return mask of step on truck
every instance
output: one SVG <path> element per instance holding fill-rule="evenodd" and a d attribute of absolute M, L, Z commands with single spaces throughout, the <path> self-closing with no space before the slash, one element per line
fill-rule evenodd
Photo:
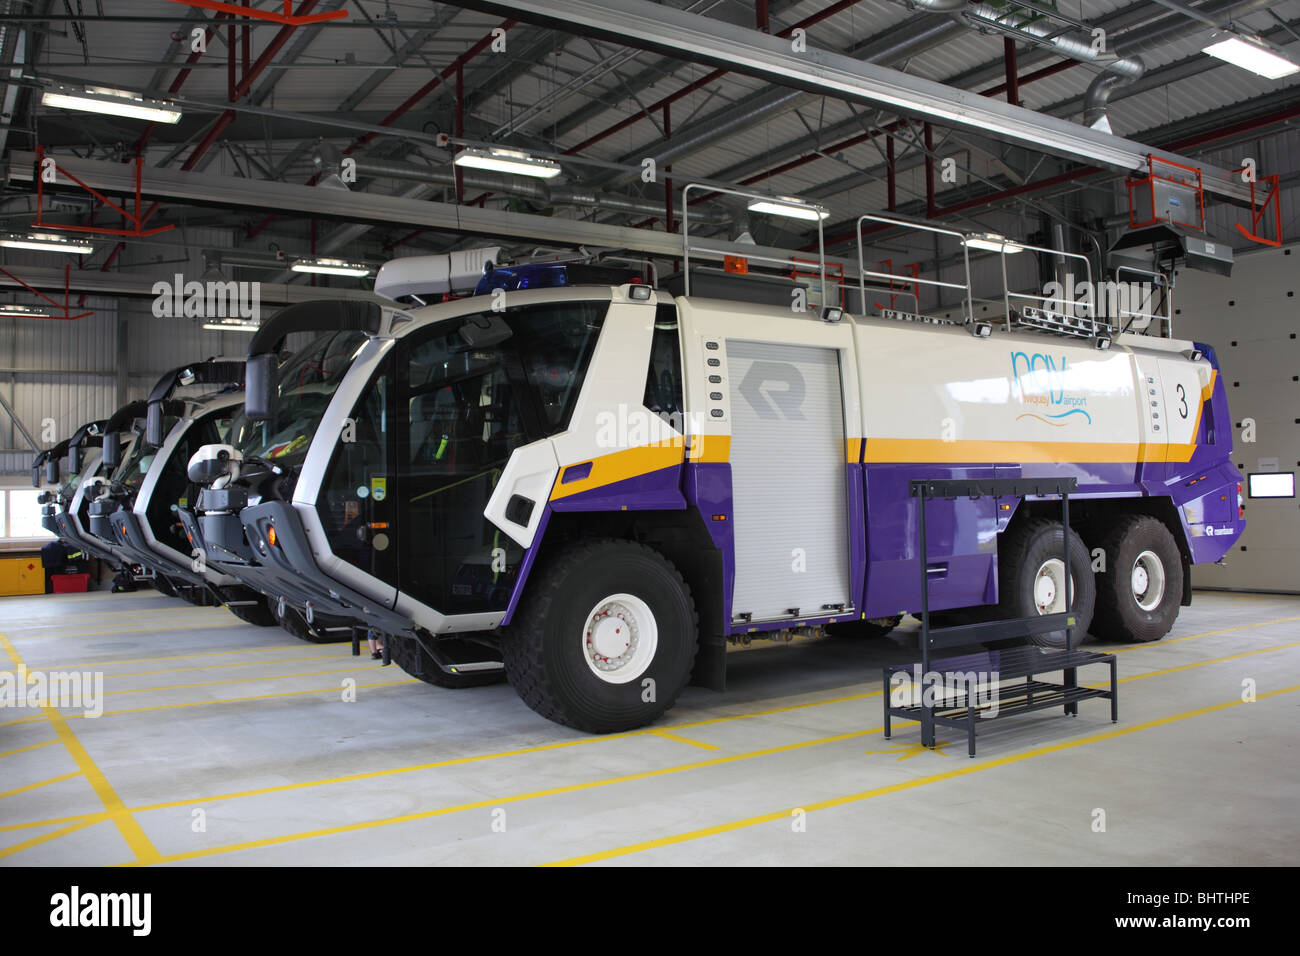
<path fill-rule="evenodd" d="M 236 561 L 245 580 L 310 615 L 324 613 L 385 633 L 392 656 L 414 674 L 444 685 L 503 669 L 523 700 L 544 717 L 591 732 L 621 731 L 648 723 L 668 710 L 688 682 L 723 688 L 727 642 L 828 627 L 878 635 L 921 607 L 913 479 L 1073 477 L 1071 552 L 1066 570 L 1058 502 L 1007 498 L 935 501 L 927 508 L 930 609 L 1008 618 L 1064 611 L 1065 574 L 1072 574 L 1078 630 L 1106 640 L 1147 641 L 1162 638 L 1191 596 L 1191 565 L 1220 560 L 1244 528 L 1231 452 L 1232 424 L 1213 349 L 1170 337 L 1165 316 L 1162 335 L 1126 331 L 1039 295 L 1002 290 L 1002 316 L 975 319 L 970 282 L 933 281 L 960 294 L 959 319 L 897 301 L 895 277 L 864 269 L 849 312 L 821 266 L 821 299 L 792 310 L 793 284 L 699 268 L 696 257 L 675 292 L 639 282 L 583 284 L 582 268 L 558 264 L 488 267 L 473 295 L 435 305 L 390 307 L 358 302 L 309 303 L 282 310 L 254 336 L 247 362 L 246 416 L 298 450 L 294 465 L 278 472 L 228 446 L 200 450 L 190 464 L 211 484 L 201 493 L 198 517 L 210 562 Z M 311 328 L 349 337 L 350 362 L 304 396 L 302 370 L 278 365 L 275 350 L 286 334 Z M 389 295 L 458 293 L 453 265 L 428 257 L 385 265 L 376 289 Z M 957 245 L 966 252 L 962 233 L 918 225 Z"/>

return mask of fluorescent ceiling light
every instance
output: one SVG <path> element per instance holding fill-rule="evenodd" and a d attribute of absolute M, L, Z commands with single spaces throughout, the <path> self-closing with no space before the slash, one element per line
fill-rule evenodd
<path fill-rule="evenodd" d="M 771 200 L 762 199 L 752 200 L 747 205 L 748 211 L 814 222 L 828 218 L 829 214 L 824 208 L 792 197 L 779 197 Z"/>
<path fill-rule="evenodd" d="M 0 246 L 19 249 L 43 251 L 54 251 L 72 254 L 89 254 L 93 252 L 93 246 L 83 241 L 73 241 L 56 234 L 35 233 L 26 235 L 12 234 L 0 236 Z"/>
<path fill-rule="evenodd" d="M 0 317 L 7 318 L 49 318 L 49 313 L 42 309 L 18 305 L 0 305 Z"/>
<path fill-rule="evenodd" d="M 339 259 L 320 258 L 316 259 L 299 259 L 292 264 L 291 270 L 295 272 L 357 277 L 363 277 L 370 274 L 371 269 L 364 264 L 349 262 Z"/>
<path fill-rule="evenodd" d="M 1259 44 L 1237 37 L 1230 37 L 1203 48 L 1203 52 L 1221 60 L 1269 79 L 1278 79 L 1300 72 L 1300 65 L 1281 55 L 1270 50 Z"/>
<path fill-rule="evenodd" d="M 482 169 L 548 179 L 558 176 L 562 170 L 560 164 L 553 161 L 536 158 L 523 151 L 498 148 L 482 148 L 473 147 L 464 149 L 455 156 L 454 164 L 462 167 Z"/>
<path fill-rule="evenodd" d="M 234 321 L 216 322 L 203 323 L 202 328 L 206 330 L 221 331 L 248 332 L 255 332 L 261 327 L 257 324 Z"/>
<path fill-rule="evenodd" d="M 171 124 L 177 123 L 181 117 L 181 110 L 167 101 L 148 99 L 134 92 L 101 87 L 90 87 L 80 88 L 57 86 L 44 90 L 41 101 L 43 105 L 58 108 L 93 112 Z"/>
<path fill-rule="evenodd" d="M 962 242 L 967 248 L 1009 254 L 1024 252 L 1023 247 L 1009 241 L 1004 237 L 993 234 L 967 236 Z"/>

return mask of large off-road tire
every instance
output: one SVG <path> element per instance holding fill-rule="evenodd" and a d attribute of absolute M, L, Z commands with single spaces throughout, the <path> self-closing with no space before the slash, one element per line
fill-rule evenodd
<path fill-rule="evenodd" d="M 528 706 L 550 720 L 593 733 L 621 732 L 648 724 L 670 709 L 689 679 L 698 645 L 698 617 L 689 588 L 673 564 L 653 549 L 638 543 L 619 540 L 596 540 L 580 544 L 556 556 L 529 585 L 529 592 L 501 641 L 508 679 Z"/>
<path fill-rule="evenodd" d="M 999 546 L 999 573 L 1000 599 L 998 617 L 1007 619 L 1061 612 L 1065 610 L 1063 544 L 1063 531 L 1060 522 L 1047 519 L 1032 519 L 1024 522 L 1004 536 Z M 1077 623 L 1073 631 L 1073 646 L 1077 647 L 1091 626 L 1096 598 L 1096 582 L 1091 567 L 1089 551 L 1080 536 L 1072 531 L 1070 538 L 1070 561 L 1073 595 L 1072 607 Z M 1029 642 L 1043 647 L 1062 648 L 1066 645 L 1066 630 L 1030 636 Z"/>
<path fill-rule="evenodd" d="M 274 626 L 279 623 L 276 614 L 262 595 L 248 588 L 236 585 L 222 588 L 221 592 L 225 602 L 238 602 L 251 601 L 256 603 L 248 604 L 227 603 L 227 607 L 237 618 L 258 627 Z"/>
<path fill-rule="evenodd" d="M 1130 516 L 1121 519 L 1109 530 L 1100 544 L 1105 556 L 1105 569 L 1096 575 L 1097 599 L 1092 631 L 1099 639 L 1131 642 L 1153 642 L 1169 633 L 1178 615 L 1183 593 L 1183 565 L 1176 541 L 1165 525 L 1151 516 Z"/>
<path fill-rule="evenodd" d="M 384 635 L 383 640 L 388 643 L 391 660 L 408 674 L 433 685 L 453 689 L 483 686 L 498 683 L 506 679 L 504 669 L 447 673 L 419 642 L 412 638 L 402 636 Z M 481 647 L 481 655 L 485 658 L 491 656 L 491 651 L 486 647 Z M 460 644 L 468 644 L 462 640 Z"/>
<path fill-rule="evenodd" d="M 839 622 L 827 625 L 825 629 L 826 633 L 836 637 L 873 638 L 885 637 L 901 623 L 902 615 L 895 615 L 890 617 Z"/>

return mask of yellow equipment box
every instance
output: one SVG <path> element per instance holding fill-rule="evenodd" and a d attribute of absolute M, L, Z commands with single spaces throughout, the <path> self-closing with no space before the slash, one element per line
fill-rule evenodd
<path fill-rule="evenodd" d="M 13 558 L 0 558 L 0 596 L 33 595 L 44 594 L 46 587 L 44 570 L 38 557 L 29 557 Z"/>

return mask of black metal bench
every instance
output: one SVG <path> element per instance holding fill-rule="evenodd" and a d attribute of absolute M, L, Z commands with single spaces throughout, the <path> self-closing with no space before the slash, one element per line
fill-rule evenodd
<path fill-rule="evenodd" d="M 974 758 L 977 720 L 1005 717 L 1060 706 L 1068 716 L 1078 715 L 1078 701 L 1097 697 L 1111 700 L 1111 721 L 1118 721 L 1116 657 L 1108 654 L 1077 649 L 1074 638 L 1075 616 L 1067 611 L 1073 603 L 1070 567 L 1069 493 L 1077 487 L 1076 479 L 1000 479 L 911 481 L 910 494 L 919 501 L 919 547 L 922 611 L 921 662 L 883 668 L 884 737 L 891 737 L 891 718 L 915 719 L 921 723 L 923 745 L 934 749 L 936 724 L 967 730 L 969 755 Z M 925 501 L 937 498 L 1019 497 L 1060 497 L 1064 532 L 1065 604 L 1067 612 L 1020 619 L 993 621 L 940 628 L 930 628 Z M 1031 636 L 1063 629 L 1066 633 L 1066 647 L 1057 649 L 1027 646 L 932 660 L 932 650 Z M 1110 689 L 1078 686 L 1077 671 L 1080 666 L 1107 663 L 1110 669 Z M 909 700 L 900 700 L 902 688 L 894 686 L 898 674 L 911 673 Z M 1060 684 L 1041 680 L 1042 674 L 1062 673 Z"/>

